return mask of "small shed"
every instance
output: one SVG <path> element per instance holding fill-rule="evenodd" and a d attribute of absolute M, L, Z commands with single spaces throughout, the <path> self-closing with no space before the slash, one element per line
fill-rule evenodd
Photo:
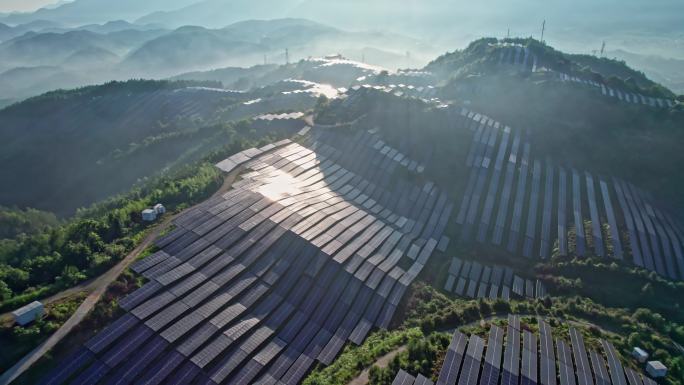
<path fill-rule="evenodd" d="M 35 301 L 11 313 L 12 314 L 16 323 L 22 326 L 26 325 L 34 321 L 40 317 L 44 314 L 44 307 L 42 303 L 37 301 Z"/>
<path fill-rule="evenodd" d="M 645 363 L 647 360 L 649 356 L 647 352 L 646 352 L 642 349 L 638 347 L 634 347 L 632 352 L 632 356 L 640 363 Z"/>
<path fill-rule="evenodd" d="M 157 203 L 153 208 L 155 212 L 159 215 L 165 214 L 166 213 L 166 209 L 161 203 Z"/>
<path fill-rule="evenodd" d="M 659 361 L 649 361 L 646 367 L 646 370 L 649 375 L 653 378 L 658 378 L 665 377 L 667 373 L 667 369 L 664 364 L 663 364 Z"/>
<path fill-rule="evenodd" d="M 155 221 L 157 216 L 157 212 L 155 210 L 151 209 L 146 209 L 142 211 L 142 220 L 145 221 L 150 222 Z"/>

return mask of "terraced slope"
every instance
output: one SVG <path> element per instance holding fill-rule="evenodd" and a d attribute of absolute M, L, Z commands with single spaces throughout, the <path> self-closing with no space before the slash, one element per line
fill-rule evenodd
<path fill-rule="evenodd" d="M 648 193 L 625 181 L 566 168 L 550 159 L 534 159 L 534 152 L 525 132 L 511 128 L 478 113 L 462 109 L 461 114 L 466 126 L 474 133 L 466 166 L 470 168 L 470 175 L 455 222 L 462 226 L 461 239 L 507 248 L 508 252 L 530 258 L 548 259 L 552 254 L 583 256 L 591 255 L 624 259 L 671 279 L 684 280 L 683 236 L 680 226 L 674 218 L 655 204 Z"/>
<path fill-rule="evenodd" d="M 338 133 L 319 130 L 303 145 L 291 143 L 263 154 L 272 148 L 245 151 L 218 166 L 229 170 L 243 163 L 246 173 L 232 191 L 180 216 L 175 223 L 177 228 L 157 242 L 160 250 L 132 267 L 151 281 L 120 303 L 127 312 L 46 378 L 45 383 L 97 383 L 111 381 L 154 383 L 169 381 L 176 383 L 298 383 L 316 361 L 329 365 L 347 341 L 361 343 L 373 327 L 387 328 L 406 289 L 419 274 L 439 243 L 452 210 L 446 194 L 431 182 L 418 182 L 398 174 L 401 163 L 398 154 L 391 158 L 376 149 L 368 131 L 357 131 L 341 142 Z"/>

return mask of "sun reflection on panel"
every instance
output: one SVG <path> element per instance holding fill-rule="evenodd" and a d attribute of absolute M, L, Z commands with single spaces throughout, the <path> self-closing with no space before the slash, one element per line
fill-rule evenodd
<path fill-rule="evenodd" d="M 287 173 L 280 171 L 278 171 L 275 176 L 269 178 L 268 182 L 258 188 L 257 192 L 274 201 L 298 194 L 302 192 L 299 188 L 296 187 L 297 179 L 294 178 Z"/>

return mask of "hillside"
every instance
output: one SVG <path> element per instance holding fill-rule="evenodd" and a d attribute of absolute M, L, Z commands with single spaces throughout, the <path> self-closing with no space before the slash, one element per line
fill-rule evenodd
<path fill-rule="evenodd" d="M 48 93 L 0 110 L 0 159 L 6 166 L 0 173 L 9 188 L 0 192 L 0 205 L 51 210 L 66 218 L 59 223 L 32 210 L 13 210 L 9 220 L 22 223 L 30 234 L 0 242 L 0 306 L 10 308 L 101 276 L 109 280 L 89 294 L 88 315 L 18 382 L 86 383 L 121 382 L 348 384 L 364 368 L 372 385 L 388 385 L 398 378 L 467 383 L 489 382 L 487 372 L 502 383 L 608 384 L 611 377 L 633 385 L 656 385 L 630 353 L 634 345 L 643 347 L 670 369 L 660 385 L 681 385 L 684 311 L 678 299 L 684 294 L 684 203 L 679 172 L 684 107 L 673 92 L 619 61 L 565 53 L 531 39 L 485 39 L 435 59 L 423 69 L 393 70 L 335 55 L 294 60 L 286 64 L 189 72 L 165 81 L 130 81 Z M 214 30 L 185 26 L 170 33 L 197 49 L 197 58 L 224 60 L 205 48 L 215 45 L 262 49 L 284 36 L 294 44 L 313 41 L 297 33 L 326 36 L 349 34 L 299 20 L 279 20 Z M 125 60 L 185 60 L 191 49 L 167 52 L 164 37 L 148 41 Z M 166 203 L 170 212 L 154 223 L 141 221 L 140 210 L 157 202 Z M 10 344 L 21 344 L 20 334 L 45 335 L 42 322 L 1 334 Z M 118 262 L 118 281 L 105 271 Z M 74 208 L 96 203 L 72 216 Z"/>

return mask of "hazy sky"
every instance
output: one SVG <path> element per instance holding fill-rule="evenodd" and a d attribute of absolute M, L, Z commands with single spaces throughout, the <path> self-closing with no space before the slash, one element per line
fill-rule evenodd
<path fill-rule="evenodd" d="M 33 11 L 38 9 L 46 5 L 53 4 L 59 0 L 0 0 L 0 12 L 25 11 Z"/>

